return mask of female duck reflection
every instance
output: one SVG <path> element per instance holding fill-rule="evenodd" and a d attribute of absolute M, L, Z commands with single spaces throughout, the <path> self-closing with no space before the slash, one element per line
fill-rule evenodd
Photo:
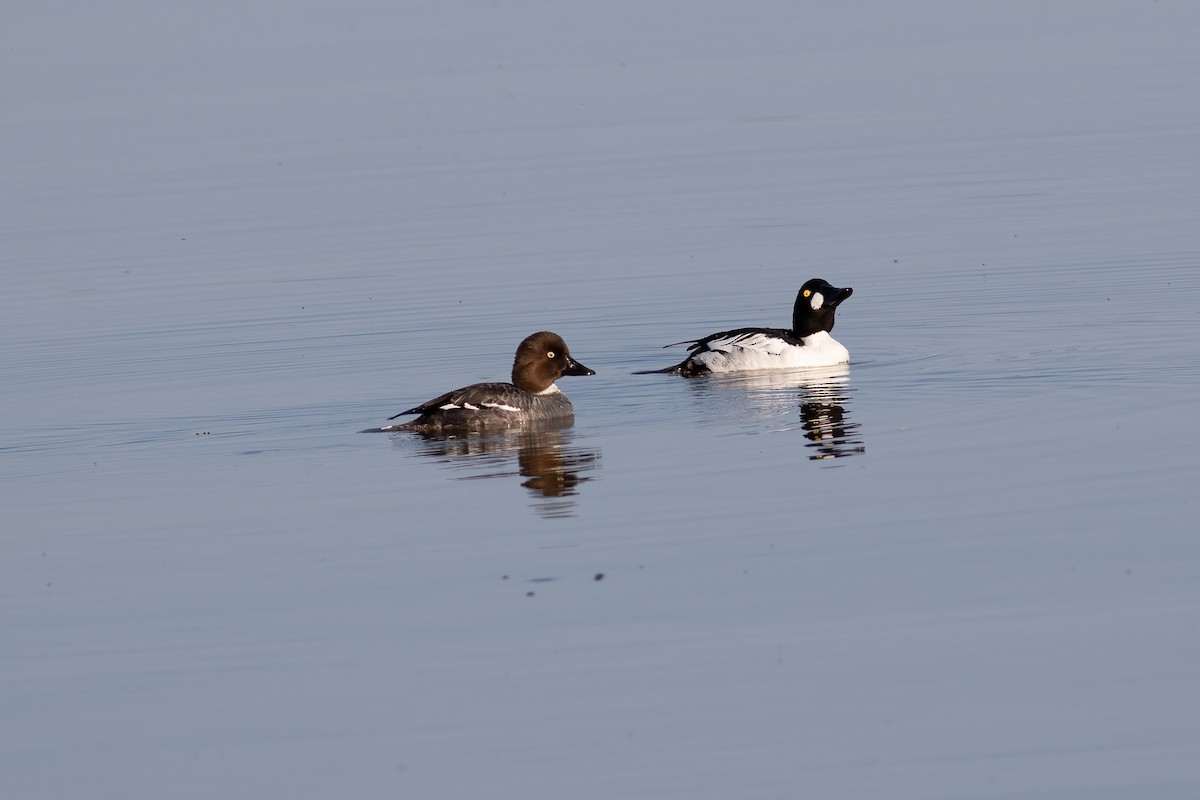
<path fill-rule="evenodd" d="M 459 480 L 512 477 L 518 474 L 525 479 L 521 484 L 534 495 L 537 512 L 549 518 L 573 515 L 579 485 L 591 479 L 583 473 L 595 470 L 600 463 L 600 451 L 572 444 L 572 418 L 530 424 L 519 429 L 487 435 L 448 436 L 422 432 L 418 441 L 421 455 L 434 459 L 454 469 L 469 472 Z M 398 446 L 405 446 L 412 437 L 394 437 Z M 512 455 L 516 453 L 516 471 L 512 467 Z"/>
<path fill-rule="evenodd" d="M 842 364 L 828 367 L 715 374 L 687 383 L 703 396 L 705 407 L 718 406 L 722 418 L 776 421 L 782 417 L 791 417 L 799 400 L 799 427 L 807 440 L 810 461 L 845 457 L 866 452 L 858 423 L 851 421 L 850 409 L 849 366 Z M 772 429 L 789 430 L 798 427 L 794 422 L 787 422 Z"/>

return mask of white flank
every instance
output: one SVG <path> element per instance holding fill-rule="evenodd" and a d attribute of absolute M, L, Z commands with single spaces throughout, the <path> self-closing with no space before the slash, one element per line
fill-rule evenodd
<path fill-rule="evenodd" d="M 711 350 L 694 355 L 693 359 L 715 372 L 831 366 L 849 362 L 849 352 L 826 332 L 821 331 L 804 338 L 804 346 L 792 345 L 781 339 L 767 334 L 755 333 L 715 340 L 707 344 Z"/>
<path fill-rule="evenodd" d="M 814 292 L 810 301 L 811 308 L 814 310 L 818 310 L 822 308 L 824 304 L 823 294 L 819 292 Z"/>

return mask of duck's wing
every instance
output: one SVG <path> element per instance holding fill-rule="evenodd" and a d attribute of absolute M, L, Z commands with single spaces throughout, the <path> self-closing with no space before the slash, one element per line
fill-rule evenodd
<path fill-rule="evenodd" d="M 701 339 L 681 341 L 664 346 L 664 348 L 688 344 L 689 355 L 681 363 L 660 369 L 640 371 L 633 374 L 672 373 L 692 377 L 708 372 L 708 368 L 693 358 L 698 355 L 709 352 L 733 353 L 738 350 L 754 350 L 774 355 L 780 354 L 789 346 L 804 344 L 788 330 L 754 327 L 747 327 L 712 334 Z"/>
<path fill-rule="evenodd" d="M 728 353 L 741 349 L 755 350 L 775 355 L 782 353 L 787 346 L 802 346 L 803 342 L 792 334 L 790 330 L 753 327 L 748 327 L 712 334 L 701 339 L 681 342 L 675 344 L 689 344 L 689 352 L 693 355 L 705 352 L 715 351 Z"/>
<path fill-rule="evenodd" d="M 463 408 L 496 408 L 503 409 L 512 408 L 512 402 L 521 390 L 510 383 L 483 383 L 475 384 L 448 392 L 415 407 L 401 412 L 389 418 L 388 420 L 411 414 L 425 414 L 438 411 L 446 411 Z"/>

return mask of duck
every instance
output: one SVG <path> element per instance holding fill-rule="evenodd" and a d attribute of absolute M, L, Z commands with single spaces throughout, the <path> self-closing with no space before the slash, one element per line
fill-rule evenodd
<path fill-rule="evenodd" d="M 830 335 L 834 326 L 836 310 L 853 292 L 852 288 L 836 288 L 822 278 L 813 278 L 802 285 L 794 302 L 792 328 L 788 329 L 748 327 L 714 333 L 699 339 L 681 341 L 666 346 L 688 345 L 689 355 L 680 363 L 661 369 L 640 371 L 634 374 L 669 373 L 691 378 L 717 373 L 757 370 L 832 366 L 849 362 L 848 349 Z"/>
<path fill-rule="evenodd" d="M 412 414 L 418 415 L 416 419 L 368 431 L 412 431 L 433 435 L 520 427 L 571 420 L 575 411 L 571 402 L 555 383 L 562 376 L 590 376 L 596 373 L 573 358 L 564 339 L 552 331 L 539 331 L 528 336 L 519 344 L 514 357 L 511 383 L 496 382 L 478 383 L 444 393 L 428 401 L 390 417 L 388 421 Z"/>

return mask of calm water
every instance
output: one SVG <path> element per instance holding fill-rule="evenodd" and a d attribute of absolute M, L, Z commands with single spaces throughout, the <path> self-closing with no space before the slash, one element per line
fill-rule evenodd
<path fill-rule="evenodd" d="M 7 15 L 0 62 L 8 119 L 0 196 L 6 287 L 0 303 L 4 531 L 0 538 L 0 797 L 1022 798 L 1193 798 L 1200 789 L 1200 660 L 1196 336 L 1200 304 L 1200 9 L 1189 4 L 853 4 L 567 5 L 537 2 L 343 7 L 239 6 L 22 9 Z M 451 387 L 506 377 L 517 341 L 536 329 L 555 329 L 597 376 L 560 381 L 578 409 L 574 426 L 477 440 L 356 433 Z M 661 345 L 744 324 L 786 325 L 797 286 L 814 275 L 854 288 L 834 331 L 854 357 L 848 368 L 701 380 L 630 374 L 681 358 Z"/>

